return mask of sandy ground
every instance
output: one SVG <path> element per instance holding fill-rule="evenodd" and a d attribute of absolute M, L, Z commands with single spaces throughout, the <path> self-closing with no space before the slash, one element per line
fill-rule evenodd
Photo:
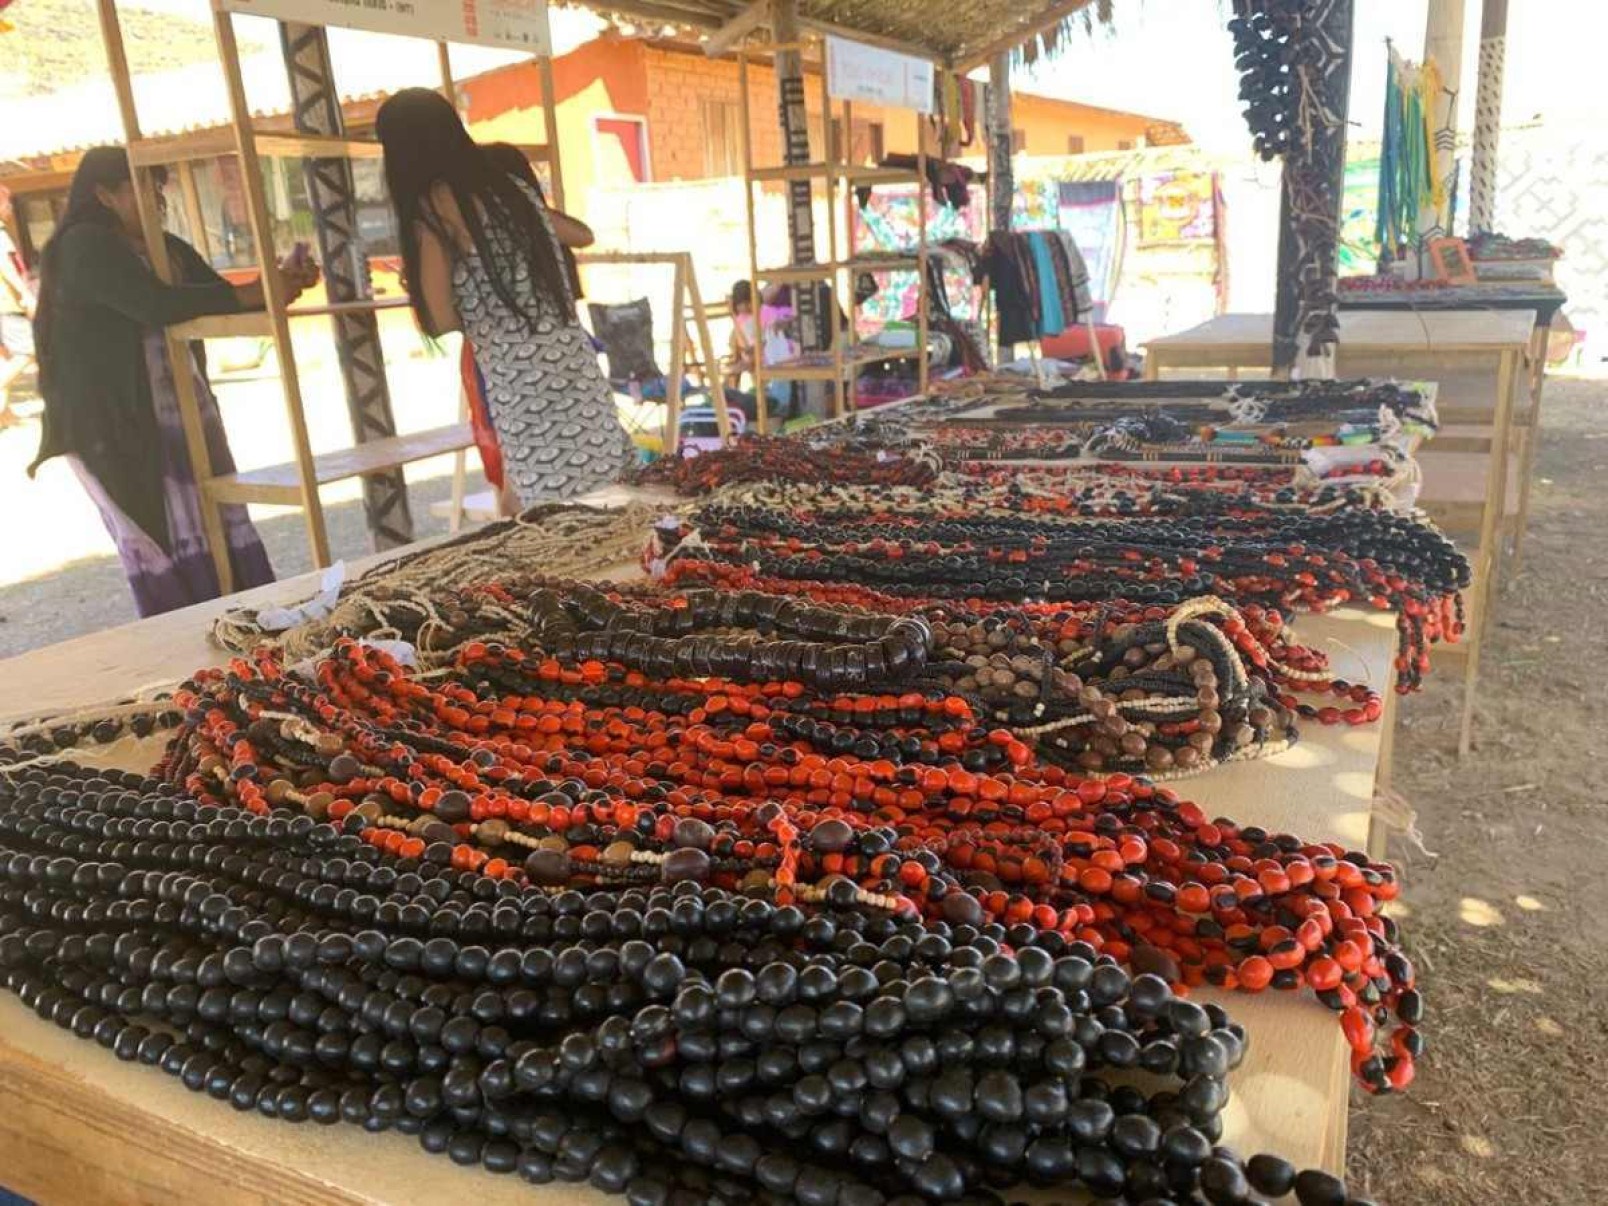
<path fill-rule="evenodd" d="M 1603 724 L 1608 715 L 1608 631 L 1601 623 L 1608 586 L 1608 508 L 1599 485 L 1608 469 L 1608 381 L 1549 382 L 1534 509 L 1520 573 L 1508 575 L 1481 682 L 1476 751 L 1460 763 L 1454 753 L 1459 680 L 1444 668 L 1421 696 L 1404 701 L 1394 782 L 1416 813 L 1416 837 L 1394 837 L 1391 853 L 1405 868 L 1407 890 L 1399 912 L 1428 997 L 1428 1049 L 1415 1086 L 1403 1097 L 1353 1101 L 1349 1172 L 1356 1191 L 1394 1206 L 1530 1203 L 1578 1204 L 1603 1200 L 1595 1088 L 1608 1069 L 1608 956 L 1593 901 L 1608 854 L 1608 830 L 1595 777 L 1608 750 Z M 9 518 L 0 541 L 0 656 L 133 619 L 122 576 L 97 516 L 64 466 L 48 465 L 32 483 L 22 473 L 38 441 L 36 424 L 0 432 L 0 512 Z M 218 387 L 233 445 L 243 467 L 288 459 L 288 441 L 273 378 L 234 372 Z M 457 398 L 453 358 L 430 358 L 404 333 L 393 343 L 395 409 L 404 431 L 451 421 Z M 348 438 L 339 380 L 327 365 L 307 375 L 315 447 L 336 447 Z M 328 491 L 331 543 L 338 556 L 360 556 L 370 548 L 354 483 Z M 280 513 L 259 522 L 275 566 L 285 575 L 311 566 L 299 515 Z M 450 458 L 409 470 L 417 535 L 445 529 L 428 505 L 449 495 Z"/>
<path fill-rule="evenodd" d="M 37 420 L 0 430 L 0 590 L 0 658 L 137 618 L 115 552 L 96 511 L 67 465 L 59 459 L 46 463 L 31 481 L 25 473 L 40 443 Z M 243 470 L 292 460 L 289 430 L 272 361 L 256 370 L 226 367 L 255 357 L 246 341 L 228 341 L 213 347 L 215 387 L 238 465 Z M 459 395 L 456 345 L 431 350 L 410 330 L 397 323 L 385 331 L 393 409 L 400 432 L 425 429 L 456 421 Z M 351 444 L 344 392 L 327 340 L 314 333 L 298 341 L 310 434 L 315 453 Z M 263 507 L 251 509 L 277 574 L 284 578 L 313 568 L 301 511 Z M 332 555 L 351 559 L 372 552 L 357 481 L 327 486 L 323 493 Z M 446 531 L 446 517 L 431 515 L 431 505 L 450 498 L 452 457 L 441 457 L 407 467 L 415 537 Z M 469 453 L 469 491 L 484 489 L 476 454 Z M 24 399 L 21 409 L 31 415 L 37 407 Z"/>

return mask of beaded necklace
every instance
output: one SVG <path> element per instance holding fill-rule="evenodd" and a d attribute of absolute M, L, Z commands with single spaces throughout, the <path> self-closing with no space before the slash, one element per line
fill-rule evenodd
<path fill-rule="evenodd" d="M 1394 951 L 1394 929 L 1377 908 L 1398 892 L 1393 871 L 1356 853 L 1208 818 L 1167 789 L 1120 774 L 1088 781 L 1041 762 L 1009 732 L 979 725 L 965 700 L 939 694 L 811 696 L 798 684 L 648 678 L 590 660 L 571 665 L 501 647 L 466 648 L 462 669 L 445 681 L 411 679 L 382 652 L 347 643 L 319 668 L 316 687 L 287 677 L 269 655 L 200 676 L 175 698 L 188 719 L 159 773 L 205 802 L 363 823 L 363 840 L 394 857 L 476 871 L 491 879 L 559 888 L 690 881 L 774 894 L 778 902 L 827 900 L 958 923 L 1024 923 L 1063 934 L 1182 985 L 1207 983 L 1252 991 L 1310 985 L 1330 1007 L 1353 1019 L 1359 1077 L 1375 1090 L 1410 1080 L 1411 1058 L 1374 1038 L 1403 1007 L 1415 1012 L 1411 969 Z"/>
<path fill-rule="evenodd" d="M 1134 500 L 1114 499 L 1116 514 L 1108 519 L 1095 501 L 1077 502 L 1077 514 L 1039 510 L 1010 490 L 977 485 L 955 492 L 825 487 L 771 485 L 717 498 L 698 507 L 693 519 L 702 557 L 754 567 L 767 578 L 856 581 L 891 594 L 1070 602 L 1130 598 L 1142 602 L 1177 603 L 1202 593 L 1276 609 L 1324 611 L 1351 600 L 1399 613 L 1398 690 L 1414 689 L 1427 667 L 1430 644 L 1462 634 L 1462 592 L 1471 578 L 1468 562 L 1430 525 L 1382 508 L 1343 508 L 1320 513 L 1205 491 L 1186 491 L 1171 503 L 1151 497 L 1165 514 L 1150 515 Z"/>
<path fill-rule="evenodd" d="M 751 1202 L 873 1204 L 974 1200 L 991 1185 L 1031 1183 L 1139 1199 L 1234 1201 L 1293 1192 L 1304 1206 L 1356 1204 L 1338 1179 L 1261 1154 L 1247 1161 L 1219 1146 L 1228 1072 L 1243 1060 L 1247 1035 L 1218 1008 L 1176 997 L 1159 976 L 1129 974 L 1087 945 L 1022 925 L 919 923 L 821 901 L 805 910 L 690 883 L 608 891 L 534 891 L 427 860 L 389 858 L 362 841 L 363 826 L 205 806 L 148 778 L 63 765 L 0 777 L 0 981 L 40 1017 L 230 1105 L 290 1124 L 348 1125 L 415 1135 L 424 1150 L 537 1184 L 584 1182 L 637 1203 Z M 1104 1074 L 1142 1067 L 1160 1088 L 1113 1087 Z"/>
<path fill-rule="evenodd" d="M 1372 688 L 1335 678 L 1323 653 L 1296 644 L 1279 614 L 1252 604 L 1241 614 L 1218 600 L 1195 600 L 1173 609 L 1125 603 L 1008 606 L 974 599 L 957 602 L 898 598 L 846 584 L 762 579 L 745 568 L 680 556 L 670 563 L 663 585 L 696 582 L 777 594 L 797 593 L 830 605 L 926 613 L 934 634 L 934 664 L 926 677 L 979 703 L 979 711 L 1024 737 L 1040 725 L 1054 731 L 1055 741 L 1038 745 L 1044 756 L 1071 755 L 1083 772 L 1100 773 L 1109 768 L 1162 774 L 1199 772 L 1224 757 L 1272 752 L 1268 732 L 1289 732 L 1288 713 L 1325 724 L 1362 725 L 1379 719 L 1383 705 Z M 1062 703 L 1095 704 L 1109 687 L 1119 710 L 1147 711 L 1152 690 L 1168 691 L 1161 727 L 1141 721 L 1132 737 L 1120 723 L 1099 729 L 1098 719 L 1057 708 Z M 1208 657 L 1200 670 L 1211 682 L 1182 675 L 1202 654 L 1202 641 Z M 1344 707 L 1307 703 L 1297 693 L 1335 696 Z M 1233 684 L 1226 707 L 1218 689 L 1223 680 Z M 1226 640 L 1215 637 L 1202 623 L 1221 624 Z M 1253 732 L 1236 733 L 1234 727 L 1254 719 Z M 1149 756 L 1151 743 L 1163 747 L 1165 757 Z M 1123 700 L 1143 684 L 1150 689 Z M 1126 750 L 1115 743 L 1127 735 Z"/>

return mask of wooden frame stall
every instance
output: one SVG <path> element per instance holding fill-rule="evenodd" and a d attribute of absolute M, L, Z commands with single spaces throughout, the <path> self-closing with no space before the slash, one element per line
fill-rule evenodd
<path fill-rule="evenodd" d="M 827 54 L 820 55 L 819 80 L 823 135 L 822 160 L 806 164 L 754 165 L 748 64 L 753 57 L 823 47 L 825 35 L 808 34 L 797 43 L 768 43 L 738 47 L 741 138 L 752 294 L 756 318 L 754 382 L 759 432 L 768 433 L 767 380 L 814 381 L 834 384 L 833 417 L 855 413 L 857 372 L 871 364 L 912 358 L 917 362 L 918 392 L 926 392 L 929 375 L 928 254 L 925 201 L 919 204 L 918 246 L 892 256 L 860 256 L 854 245 L 855 189 L 892 183 L 927 187 L 926 125 L 919 122 L 916 170 L 857 166 L 847 163 L 848 150 L 834 135 L 835 120 L 841 120 L 845 144 L 852 129 L 852 101 L 834 102 Z M 823 184 L 827 202 L 828 257 L 820 263 L 762 267 L 759 261 L 755 186 L 799 181 Z M 807 349 L 797 361 L 766 364 L 758 319 L 763 301 L 762 284 L 825 288 L 829 312 L 824 321 L 831 323 L 830 360 L 821 364 Z M 855 278 L 860 274 L 910 271 L 918 273 L 916 345 L 911 349 L 858 349 Z M 835 208 L 840 187 L 845 224 L 844 255 L 840 256 Z M 847 316 L 846 330 L 836 323 L 839 305 Z"/>
<path fill-rule="evenodd" d="M 189 454 L 196 473 L 204 529 L 222 589 L 230 591 L 235 582 L 220 509 L 224 504 L 274 504 L 301 508 L 314 563 L 322 568 L 332 561 L 319 488 L 337 481 L 374 474 L 473 446 L 472 428 L 463 420 L 423 431 L 362 442 L 352 447 L 315 455 L 309 439 L 306 407 L 291 334 L 290 320 L 377 311 L 406 305 L 405 298 L 366 299 L 315 306 L 289 306 L 275 272 L 263 271 L 264 310 L 206 317 L 169 327 L 165 332 L 169 357 L 175 365 L 186 362 L 193 342 L 236 336 L 268 337 L 275 346 L 294 457 L 289 463 L 229 474 L 216 474 L 206 442 L 194 383 L 189 373 L 174 372 L 175 389 Z M 265 270 L 273 260 L 273 233 L 260 163 L 268 157 L 378 157 L 381 152 L 375 140 L 263 131 L 255 127 L 246 95 L 231 10 L 241 7 L 237 0 L 212 0 L 214 31 L 230 103 L 231 130 L 157 140 L 143 137 L 115 0 L 97 0 L 101 28 L 124 128 L 142 224 L 154 269 L 164 280 L 171 280 L 151 168 L 230 153 L 239 157 L 252 236 Z M 542 55 L 543 106 L 546 116 L 547 145 L 521 148 L 548 161 L 552 175 L 555 204 L 563 204 L 550 62 Z M 456 103 L 447 42 L 437 40 L 442 91 Z"/>
<path fill-rule="evenodd" d="M 690 252 L 581 252 L 574 257 L 579 266 L 641 266 L 669 268 L 672 274 L 671 333 L 670 363 L 666 371 L 666 408 L 664 456 L 677 455 L 683 404 L 683 381 L 686 368 L 696 359 L 701 361 L 722 444 L 728 444 L 731 439 L 730 417 L 724 402 L 724 388 L 705 306 Z M 688 355 L 689 334 L 696 342 L 696 358 Z"/>
<path fill-rule="evenodd" d="M 1536 315 L 1531 346 L 1527 405 L 1513 413 L 1514 434 L 1518 442 L 1519 491 L 1516 516 L 1507 553 L 1512 570 L 1517 571 L 1521 561 L 1523 540 L 1527 530 L 1534 476 L 1534 462 L 1540 435 L 1541 413 L 1552 324 L 1568 298 L 1551 280 L 1538 282 L 1492 281 L 1399 296 L 1386 292 L 1361 291 L 1355 296 L 1341 295 L 1340 310 L 1424 313 L 1457 310 L 1519 311 Z M 1480 425 L 1490 422 L 1489 409 L 1477 407 L 1449 407 L 1442 410 L 1443 423 Z"/>

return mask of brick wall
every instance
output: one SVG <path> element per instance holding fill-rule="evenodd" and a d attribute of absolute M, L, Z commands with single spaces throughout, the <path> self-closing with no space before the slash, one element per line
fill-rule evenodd
<path fill-rule="evenodd" d="M 735 59 L 710 59 L 694 51 L 649 45 L 643 59 L 655 180 L 666 181 L 704 178 L 707 135 L 701 101 L 707 99 L 735 106 L 740 100 L 738 68 Z M 1022 93 L 1014 98 L 1013 122 L 1024 134 L 1023 152 L 1034 156 L 1067 154 L 1070 136 L 1082 137 L 1085 151 L 1117 150 L 1121 144 L 1141 145 L 1153 118 Z M 767 65 L 750 64 L 749 81 L 754 163 L 763 165 L 781 162 L 781 137 L 776 115 L 777 96 L 774 74 Z M 883 145 L 886 152 L 915 152 L 918 118 L 913 113 L 857 104 L 853 113 L 857 130 L 872 122 L 883 126 Z M 806 73 L 806 105 L 817 127 L 821 108 L 819 75 Z M 811 157 L 820 158 L 824 152 L 815 146 Z M 980 141 L 968 151 L 980 155 Z"/>
<path fill-rule="evenodd" d="M 655 180 L 701 179 L 705 174 L 704 100 L 740 106 L 741 94 L 737 62 L 653 47 L 645 55 L 647 109 Z M 775 75 L 768 66 L 751 64 L 749 71 L 752 146 L 755 164 L 779 164 L 782 152 L 780 131 L 775 117 L 777 104 Z"/>
<path fill-rule="evenodd" d="M 622 186 L 617 163 L 599 161 L 592 119 L 599 114 L 641 115 L 647 119 L 652 179 L 663 182 L 705 179 L 709 173 L 707 101 L 724 105 L 734 128 L 740 108 L 739 66 L 734 58 L 712 59 L 696 49 L 607 36 L 555 60 L 559 133 L 570 204 L 583 211 L 592 188 Z M 1064 155 L 1072 135 L 1082 137 L 1085 151 L 1107 150 L 1142 139 L 1152 119 L 1053 99 L 1018 94 L 1013 123 L 1022 130 L 1028 155 Z M 537 74 L 530 64 L 519 64 L 483 75 L 462 84 L 473 134 L 480 139 L 539 143 L 545 136 Z M 750 131 L 755 165 L 778 165 L 782 157 L 775 76 L 769 65 L 754 63 L 749 68 Z M 881 126 L 884 152 L 915 152 L 919 118 L 912 112 L 855 105 L 853 157 L 869 157 L 872 125 Z M 812 159 L 825 156 L 818 140 L 821 105 L 820 74 L 806 71 L 806 103 L 812 118 Z M 740 135 L 725 160 L 733 174 L 740 170 Z M 980 156 L 980 141 L 962 152 Z"/>

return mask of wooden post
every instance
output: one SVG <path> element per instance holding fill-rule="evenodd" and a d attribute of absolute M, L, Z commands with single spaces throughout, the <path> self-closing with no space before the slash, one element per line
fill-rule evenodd
<path fill-rule="evenodd" d="M 194 244 L 203 257 L 211 261 L 210 238 L 205 226 L 204 211 L 200 200 L 192 161 L 184 160 L 175 165 L 187 220 L 194 239 Z"/>
<path fill-rule="evenodd" d="M 857 374 L 852 361 L 857 329 L 854 301 L 854 286 L 851 280 L 847 294 L 840 293 L 841 264 L 837 239 L 837 225 L 832 205 L 840 180 L 846 192 L 852 187 L 845 170 L 852 118 L 852 107 L 845 102 L 841 123 L 835 123 L 830 83 L 830 66 L 823 55 L 819 79 L 827 218 L 828 263 L 832 268 L 823 291 L 828 312 L 820 319 L 832 349 L 834 372 L 832 401 L 833 417 L 839 417 L 856 409 Z M 838 323 L 840 308 L 848 311 L 847 330 Z M 807 281 L 801 285 L 813 293 L 817 290 L 817 281 Z M 835 126 L 843 132 L 840 140 L 836 135 Z"/>
<path fill-rule="evenodd" d="M 988 154 L 990 210 L 990 225 L 993 230 L 1005 233 L 1011 231 L 1014 198 L 1013 137 L 1011 112 L 1010 53 L 1003 53 L 995 56 L 991 63 L 986 106 L 986 142 Z M 1001 342 L 997 355 L 1001 362 L 1009 358 L 1010 349 Z"/>
<path fill-rule="evenodd" d="M 744 195 L 749 253 L 751 306 L 754 318 L 755 344 L 753 379 L 757 401 L 756 415 L 759 434 L 766 435 L 769 430 L 764 358 L 764 334 L 758 260 L 756 226 L 755 188 L 751 123 L 750 89 L 747 51 L 739 46 L 738 56 L 741 123 L 741 143 L 744 167 Z M 732 317 L 734 323 L 740 321 L 735 313 Z"/>
<path fill-rule="evenodd" d="M 436 44 L 437 52 L 438 68 L 442 83 L 442 95 L 457 109 L 459 104 L 459 99 L 453 78 L 449 43 L 439 40 Z"/>
<path fill-rule="evenodd" d="M 927 124 L 919 113 L 916 118 L 918 135 L 916 198 L 918 224 L 916 305 L 917 309 L 917 375 L 918 393 L 925 395 L 929 386 L 930 366 L 929 362 L 930 310 L 929 246 L 927 224 L 927 209 L 929 202 Z"/>
<path fill-rule="evenodd" d="M 705 364 L 706 379 L 721 441 L 725 447 L 731 444 L 730 416 L 725 399 L 725 388 L 705 307 L 691 255 L 687 253 L 683 255 L 687 310 L 693 317 L 693 332 Z"/>
<path fill-rule="evenodd" d="M 776 44 L 787 47 L 775 55 L 774 67 L 778 88 L 779 116 L 783 138 L 784 163 L 789 166 L 803 166 L 811 162 L 807 107 L 801 50 L 797 0 L 775 0 L 773 7 L 773 34 Z M 801 265 L 816 263 L 812 181 L 805 179 L 788 181 L 788 225 L 792 264 Z M 807 285 L 794 285 L 794 303 L 799 319 L 801 342 L 806 351 L 824 348 L 826 327 L 819 312 L 817 291 Z M 823 115 L 828 139 L 830 114 Z M 760 299 L 756 293 L 755 306 L 757 316 Z"/>
<path fill-rule="evenodd" d="M 939 117 L 940 142 L 938 153 L 943 160 L 948 161 L 955 159 L 959 149 L 959 129 L 949 123 L 947 110 L 941 107 Z M 940 66 L 935 69 L 935 78 L 937 82 L 939 94 L 945 104 L 952 88 L 958 88 L 963 77 Z"/>
<path fill-rule="evenodd" d="M 686 355 L 686 325 L 681 319 L 686 301 L 685 284 L 690 259 L 676 257 L 673 264 L 672 299 L 671 313 L 674 317 L 671 333 L 670 365 L 666 382 L 666 415 L 667 427 L 663 443 L 665 455 L 674 456 L 679 443 L 679 424 L 681 419 Z"/>
<path fill-rule="evenodd" d="M 551 58 L 543 55 L 537 62 L 542 88 L 542 98 L 549 171 L 550 199 L 553 208 L 561 212 L 565 211 L 566 199 L 562 169 L 556 108 L 558 102 Z"/>
<path fill-rule="evenodd" d="M 461 531 L 464 517 L 466 493 L 467 463 L 467 449 L 459 449 L 453 455 L 453 469 L 451 479 L 449 533 L 456 535 Z M 439 40 L 436 44 L 442 94 L 456 110 L 459 106 L 459 98 L 453 77 L 449 43 Z M 466 383 L 460 382 L 458 419 L 460 423 L 472 421 L 472 404 Z"/>
<path fill-rule="evenodd" d="M 1452 226 L 1451 209 L 1457 183 L 1455 148 L 1458 102 L 1460 88 L 1465 0 L 1429 0 L 1426 22 L 1424 62 L 1433 60 L 1439 69 L 1444 91 L 1432 102 L 1431 117 L 1434 145 L 1433 176 L 1442 183 L 1445 198 L 1443 206 L 1423 205 L 1419 213 L 1418 232 L 1421 240 L 1448 234 Z"/>
<path fill-rule="evenodd" d="M 331 560 L 313 456 L 309 438 L 280 279 L 274 268 L 274 247 L 261 170 L 230 12 L 214 9 L 214 28 L 229 96 L 231 115 L 254 239 L 263 269 L 262 282 L 266 310 L 279 359 L 285 405 L 290 426 L 302 505 L 315 567 L 327 567 Z"/>
<path fill-rule="evenodd" d="M 1332 376 L 1338 317 L 1336 286 L 1353 34 L 1353 0 L 1320 0 L 1304 24 L 1311 58 L 1308 70 L 1296 79 L 1307 94 L 1299 100 L 1313 116 L 1304 141 L 1298 140 L 1285 157 L 1282 170 L 1280 225 L 1272 363 L 1275 376 L 1288 376 L 1299 364 L 1305 376 Z"/>
<path fill-rule="evenodd" d="M 1474 133 L 1470 180 L 1469 230 L 1474 232 L 1495 230 L 1498 160 L 1505 64 L 1505 41 L 1508 17 L 1508 0 L 1484 0 L 1480 35 Z"/>
<path fill-rule="evenodd" d="M 986 120 L 989 176 L 990 220 L 993 229 L 1005 232 L 1011 230 L 1014 195 L 1012 104 L 1009 54 L 1000 54 L 991 61 L 986 108 Z"/>

